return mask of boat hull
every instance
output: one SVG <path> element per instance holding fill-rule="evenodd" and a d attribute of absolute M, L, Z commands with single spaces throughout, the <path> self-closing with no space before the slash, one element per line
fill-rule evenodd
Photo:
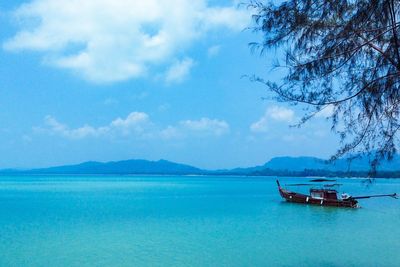
<path fill-rule="evenodd" d="M 279 187 L 279 191 L 281 196 L 288 202 L 304 204 L 312 205 L 327 206 L 336 207 L 357 208 L 358 204 L 357 200 L 353 199 L 345 200 L 336 199 L 316 198 L 310 197 L 312 196 L 289 191 Z"/>

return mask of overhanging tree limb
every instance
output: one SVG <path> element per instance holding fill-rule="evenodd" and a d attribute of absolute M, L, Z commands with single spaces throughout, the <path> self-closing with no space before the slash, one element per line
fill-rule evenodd
<path fill-rule="evenodd" d="M 334 111 L 331 117 L 332 129 L 336 129 L 339 122 L 344 128 L 338 132 L 343 143 L 334 157 L 352 153 L 363 153 L 372 157 L 374 164 L 385 158 L 392 158 L 398 146 L 396 137 L 399 131 L 397 127 L 400 123 L 400 55 L 399 32 L 400 24 L 397 20 L 400 12 L 400 1 L 392 0 L 289 0 L 274 4 L 261 1 L 251 1 L 247 4 L 255 11 L 253 32 L 263 35 L 260 43 L 253 43 L 253 48 L 260 48 L 262 52 L 272 48 L 285 48 L 286 60 L 284 66 L 289 70 L 280 85 L 258 77 L 252 79 L 266 84 L 269 90 L 276 94 L 279 101 L 304 104 L 315 108 L 315 112 L 319 112 L 322 106 L 334 105 Z M 301 121 L 306 121 L 314 116 L 305 115 Z"/>

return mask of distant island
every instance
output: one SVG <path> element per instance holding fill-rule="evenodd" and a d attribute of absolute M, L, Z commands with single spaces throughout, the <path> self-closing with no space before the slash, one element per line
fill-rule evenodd
<path fill-rule="evenodd" d="M 6 169 L 0 170 L 0 175 L 61 175 L 63 174 L 70 175 L 141 175 L 139 174 L 152 175 L 232 175 L 255 176 L 274 176 L 307 177 L 314 176 L 337 177 L 364 177 L 368 176 L 369 170 L 369 163 L 367 159 L 363 158 L 355 159 L 350 163 L 345 159 L 340 159 L 331 165 L 325 160 L 313 157 L 275 157 L 263 165 L 254 167 L 219 170 L 206 170 L 184 164 L 177 163 L 165 160 L 154 161 L 134 159 L 129 160 L 106 162 L 97 162 L 91 161 L 78 164 L 35 169 L 22 170 L 16 169 Z M 397 154 L 391 162 L 385 161 L 380 165 L 375 177 L 380 178 L 400 178 L 400 156 Z"/>

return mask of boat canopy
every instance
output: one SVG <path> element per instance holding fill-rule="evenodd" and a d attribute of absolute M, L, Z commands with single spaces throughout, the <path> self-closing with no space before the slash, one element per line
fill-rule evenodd
<path fill-rule="evenodd" d="M 330 199 L 337 200 L 337 192 L 336 190 L 318 189 L 310 189 L 310 193 L 311 197 L 315 198 L 316 199 Z"/>

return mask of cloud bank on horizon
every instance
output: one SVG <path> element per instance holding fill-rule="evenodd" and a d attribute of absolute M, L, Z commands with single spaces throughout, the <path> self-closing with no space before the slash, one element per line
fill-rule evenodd
<path fill-rule="evenodd" d="M 9 51 L 33 51 L 40 52 L 43 56 L 43 61 L 52 66 L 71 70 L 89 81 L 97 83 L 115 82 L 149 76 L 156 70 L 164 74 L 164 79 L 167 83 L 181 82 L 189 73 L 194 64 L 194 60 L 184 53 L 192 44 L 205 36 L 211 31 L 223 30 L 240 31 L 247 26 L 250 20 L 249 11 L 238 9 L 234 2 L 229 6 L 212 6 L 205 0 L 148 0 L 144 1 L 130 0 L 121 1 L 107 0 L 34 0 L 19 6 L 13 15 L 18 23 L 19 30 L 14 36 L 3 43 L 3 48 Z M 209 53 L 214 54 L 218 52 L 214 47 Z"/>
<path fill-rule="evenodd" d="M 174 126 L 170 125 L 162 129 L 159 125 L 151 121 L 150 117 L 147 113 L 135 111 L 130 113 L 126 118 L 117 118 L 113 120 L 107 125 L 97 127 L 87 124 L 73 129 L 66 124 L 60 122 L 54 117 L 49 115 L 44 118 L 45 127 L 34 127 L 34 131 L 38 133 L 46 133 L 52 135 L 56 135 L 65 138 L 75 140 L 93 137 L 106 137 L 111 138 L 115 137 L 122 138 L 159 139 L 159 138 L 167 140 L 184 138 L 188 136 L 201 137 L 208 137 L 212 136 L 217 137 L 229 133 L 230 127 L 228 123 L 224 120 L 212 119 L 204 117 L 198 120 L 184 120 L 180 121 Z"/>

